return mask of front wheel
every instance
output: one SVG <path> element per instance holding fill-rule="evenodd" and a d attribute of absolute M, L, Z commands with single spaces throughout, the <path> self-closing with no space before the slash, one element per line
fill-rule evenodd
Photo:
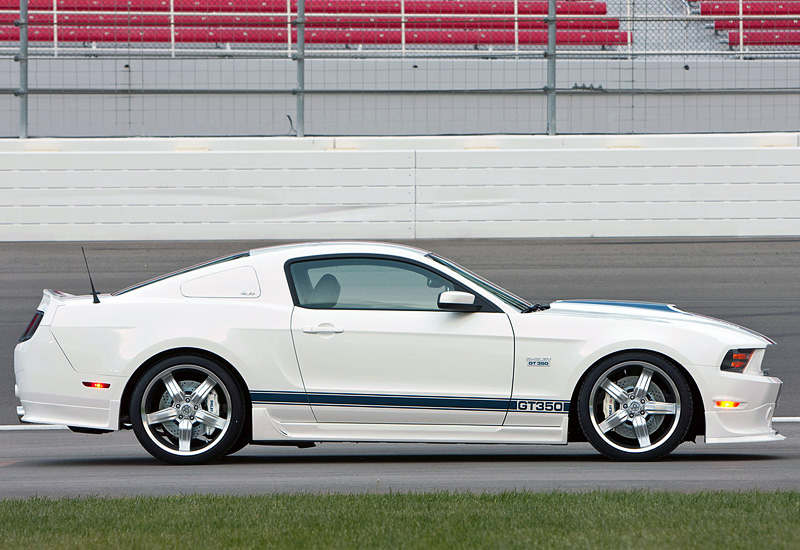
<path fill-rule="evenodd" d="M 132 396 L 130 416 L 135 434 L 144 448 L 155 457 L 165 462 L 175 464 L 200 464 L 222 457 L 239 441 L 245 420 L 244 400 L 241 388 L 227 371 L 217 363 L 206 358 L 191 356 L 177 356 L 160 361 L 148 370 L 137 383 Z"/>
<path fill-rule="evenodd" d="M 629 353 L 604 360 L 593 368 L 581 387 L 578 397 L 578 417 L 582 431 L 590 442 L 600 453 L 617 460 L 651 460 L 660 458 L 670 453 L 684 440 L 692 418 L 692 402 L 690 388 L 684 376 L 676 366 L 659 356 L 641 353 Z"/>

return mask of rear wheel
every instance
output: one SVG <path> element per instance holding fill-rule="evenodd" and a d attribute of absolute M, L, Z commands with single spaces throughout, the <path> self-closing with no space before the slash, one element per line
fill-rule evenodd
<path fill-rule="evenodd" d="M 670 453 L 684 440 L 692 418 L 692 404 L 690 388 L 685 378 L 678 368 L 668 361 L 658 356 L 641 353 L 628 353 L 605 360 L 594 367 L 582 385 L 578 398 L 578 416 L 581 428 L 590 443 L 602 454 L 618 460 L 651 460 L 660 458 Z"/>
<path fill-rule="evenodd" d="M 172 464 L 199 464 L 225 456 L 240 440 L 245 418 L 243 391 L 230 374 L 222 366 L 207 358 L 192 356 L 175 356 L 161 361 L 150 368 L 138 382 L 132 394 L 130 416 L 135 434 L 145 449 L 156 458 Z"/>

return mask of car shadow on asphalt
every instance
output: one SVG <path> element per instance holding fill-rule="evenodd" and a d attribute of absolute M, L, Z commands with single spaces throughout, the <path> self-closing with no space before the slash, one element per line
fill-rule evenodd
<path fill-rule="evenodd" d="M 521 454 L 441 453 L 437 454 L 419 453 L 404 454 L 398 453 L 362 454 L 345 453 L 339 454 L 305 454 L 301 451 L 282 452 L 278 454 L 259 454 L 251 448 L 242 453 L 228 456 L 208 464 L 193 466 L 180 466 L 184 468 L 200 468 L 217 466 L 258 465 L 284 465 L 385 464 L 438 464 L 442 463 L 487 464 L 522 463 L 547 465 L 574 464 L 607 464 L 630 468 L 638 468 L 663 464 L 755 462 L 787 460 L 790 456 L 733 452 L 716 452 L 712 453 L 696 452 L 677 452 L 657 461 L 643 462 L 624 462 L 612 460 L 591 451 L 583 452 L 536 454 Z M 54 457 L 18 460 L 8 466 L 81 468 L 79 467 L 136 467 L 171 466 L 149 456 L 133 457 L 87 457 L 62 458 Z"/>
<path fill-rule="evenodd" d="M 233 455 L 217 461 L 218 464 L 299 464 L 402 463 L 538 463 L 542 464 L 585 463 L 591 464 L 604 463 L 626 465 L 641 465 L 667 463 L 693 463 L 753 461 L 771 461 L 784 459 L 787 457 L 776 455 L 741 453 L 720 453 L 674 454 L 658 461 L 646 462 L 623 462 L 612 460 L 595 453 L 543 454 L 530 455 L 516 454 L 467 454 L 417 454 L 343 455 L 305 456 L 297 455 L 285 456 Z"/>

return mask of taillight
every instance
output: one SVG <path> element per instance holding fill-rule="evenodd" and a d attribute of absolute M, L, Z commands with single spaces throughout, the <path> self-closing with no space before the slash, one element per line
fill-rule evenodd
<path fill-rule="evenodd" d="M 739 349 L 735 350 L 730 350 L 726 355 L 720 367 L 724 371 L 740 373 L 744 371 L 753 355 L 756 350 L 750 349 Z"/>
<path fill-rule="evenodd" d="M 19 342 L 23 342 L 29 340 L 33 336 L 39 325 L 43 317 L 44 313 L 43 311 L 37 310 L 33 318 L 30 322 L 27 328 L 19 339 Z"/>

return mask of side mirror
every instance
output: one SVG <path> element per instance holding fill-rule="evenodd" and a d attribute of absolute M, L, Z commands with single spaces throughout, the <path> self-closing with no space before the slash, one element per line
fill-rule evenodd
<path fill-rule="evenodd" d="M 438 298 L 438 306 L 440 310 L 459 312 L 475 312 L 480 310 L 482 306 L 475 303 L 475 295 L 466 292 L 454 291 L 445 291 L 440 294 Z"/>

